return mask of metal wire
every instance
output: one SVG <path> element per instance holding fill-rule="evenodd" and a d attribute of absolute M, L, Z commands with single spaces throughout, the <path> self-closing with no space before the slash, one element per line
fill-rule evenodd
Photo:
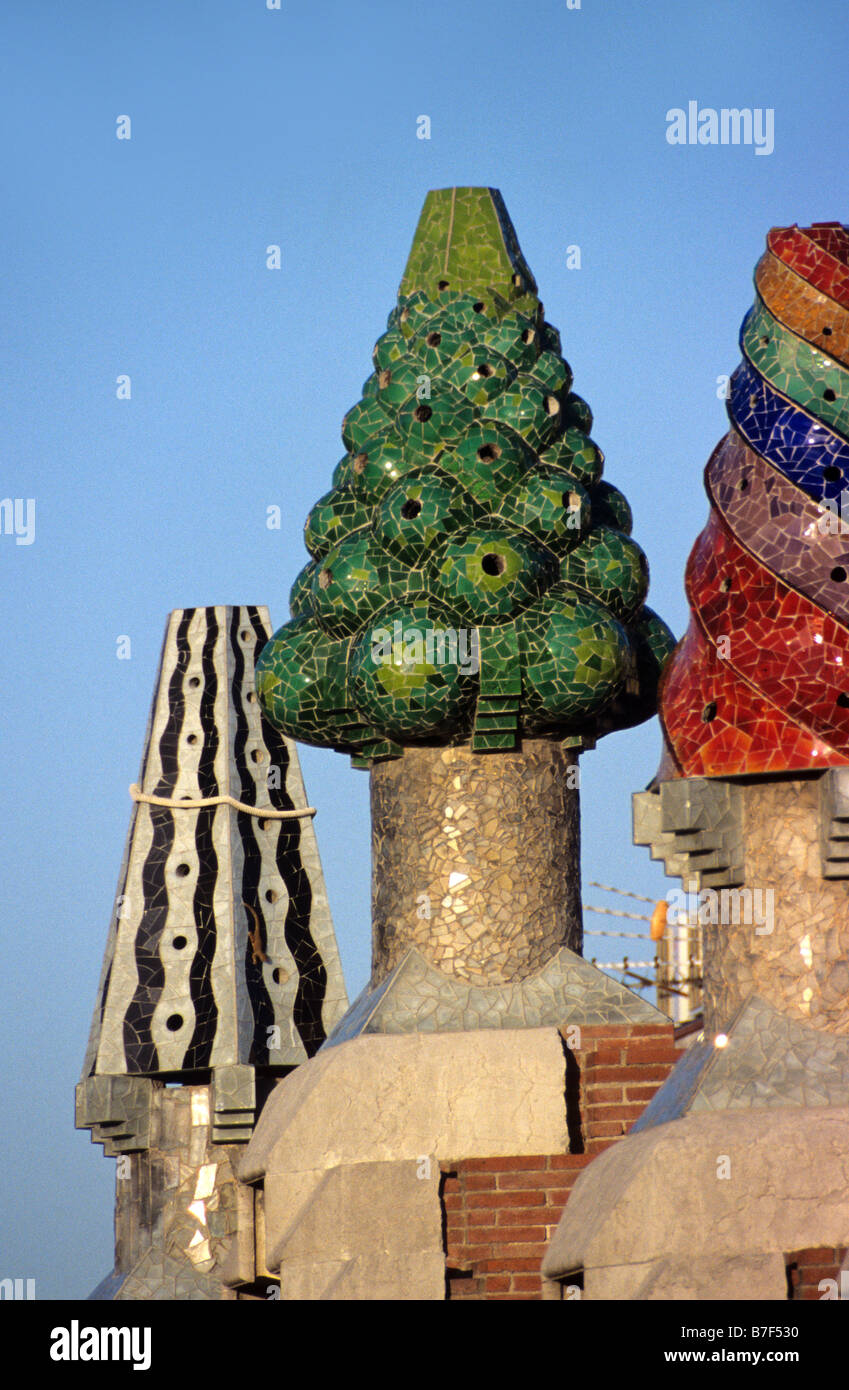
<path fill-rule="evenodd" d="M 615 963 L 600 961 L 593 959 L 591 963 L 602 969 L 607 969 L 621 971 L 628 971 L 632 969 L 655 968 L 657 964 L 656 960 L 646 961 L 629 961 Z"/>
<path fill-rule="evenodd" d="M 633 920 L 640 920 L 650 922 L 652 919 L 650 915 L 644 914 L 636 914 L 621 910 L 598 907 L 586 904 L 582 904 L 584 910 L 604 915 L 608 915 Z"/>
<path fill-rule="evenodd" d="M 640 895 L 627 890 L 622 890 L 609 885 L 602 884 L 594 881 L 588 881 L 588 886 L 596 887 L 604 891 L 631 898 L 643 902 L 654 904 L 655 900 L 651 898 Z"/>
<path fill-rule="evenodd" d="M 584 936 L 605 937 L 620 939 L 632 939 L 646 942 L 649 939 L 645 933 L 634 933 L 622 931 L 586 930 Z"/>

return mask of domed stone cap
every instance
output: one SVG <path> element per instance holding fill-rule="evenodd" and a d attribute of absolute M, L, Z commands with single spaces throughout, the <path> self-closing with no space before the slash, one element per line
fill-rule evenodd
<path fill-rule="evenodd" d="M 773 229 L 755 273 L 756 298 L 739 334 L 744 359 L 732 377 L 727 405 L 732 427 L 709 460 L 705 476 L 711 515 L 690 556 L 685 580 L 692 622 L 664 673 L 660 708 L 666 747 L 659 777 L 777 773 L 849 765 L 849 228 L 837 222 Z"/>
<path fill-rule="evenodd" d="M 291 587 L 291 621 L 277 632 L 257 661 L 258 696 L 271 723 L 294 739 L 351 752 L 358 763 L 397 755 L 414 742 L 467 743 L 477 752 L 514 748 L 522 734 L 569 740 L 578 747 L 609 731 L 643 721 L 655 712 L 659 672 L 674 643 L 670 630 L 645 604 L 649 576 L 646 557 L 631 536 L 631 513 L 624 495 L 602 479 L 603 454 L 590 437 L 592 411 L 575 392 L 556 330 L 548 323 L 500 193 L 489 188 L 452 188 L 428 193 L 394 310 L 373 351 L 373 371 L 341 426 L 346 453 L 333 471 L 332 486 L 311 509 L 304 531 L 310 559 Z"/>

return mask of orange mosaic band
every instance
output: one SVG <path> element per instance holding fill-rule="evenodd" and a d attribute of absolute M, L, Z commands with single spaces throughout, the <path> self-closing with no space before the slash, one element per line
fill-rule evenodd
<path fill-rule="evenodd" d="M 844 365 L 849 367 L 849 310 L 802 278 L 788 265 L 768 250 L 758 263 L 755 275 L 757 290 L 770 312 L 789 329 Z"/>

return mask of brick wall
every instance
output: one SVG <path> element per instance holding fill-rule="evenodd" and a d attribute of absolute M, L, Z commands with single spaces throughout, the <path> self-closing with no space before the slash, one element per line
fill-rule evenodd
<path fill-rule="evenodd" d="M 566 1113 L 570 1152 L 542 1155 L 485 1158 L 469 1157 L 441 1165 L 447 1297 L 453 1300 L 523 1300 L 543 1298 L 545 1292 L 539 1269 L 545 1250 L 579 1174 L 597 1154 L 624 1135 L 682 1054 L 674 1046 L 673 1026 L 587 1026 L 578 1033 L 565 1029 Z"/>
<path fill-rule="evenodd" d="M 573 1048 L 580 1072 L 580 1104 L 586 1151 L 591 1154 L 599 1152 L 611 1142 L 623 1136 L 637 1119 L 682 1054 L 675 1046 L 673 1024 L 665 1025 L 641 1025 L 629 1027 L 592 1026 L 580 1029 L 580 1046 Z M 568 1043 L 568 1029 L 563 1034 Z"/>
<path fill-rule="evenodd" d="M 841 1298 L 841 1266 L 847 1254 L 847 1247 L 831 1248 L 810 1248 L 788 1253 L 785 1257 L 788 1269 L 789 1298 L 793 1300 L 822 1300 L 829 1291 L 831 1296 Z M 836 1290 L 824 1291 L 819 1288 L 820 1282 L 825 1279 L 836 1281 Z M 849 1284 L 848 1278 L 844 1283 Z"/>
<path fill-rule="evenodd" d="M 540 1299 L 542 1291 L 540 1264 L 549 1239 L 558 1222 L 575 1179 L 590 1160 L 590 1155 L 557 1154 L 462 1160 L 453 1166 L 443 1165 L 442 1194 L 445 1225 L 448 1290 L 450 1298 Z"/>

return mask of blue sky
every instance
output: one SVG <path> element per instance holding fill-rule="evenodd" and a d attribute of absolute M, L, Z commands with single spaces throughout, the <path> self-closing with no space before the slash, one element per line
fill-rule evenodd
<path fill-rule="evenodd" d="M 142 4 L 5 0 L 0 48 L 3 149 L 2 497 L 35 499 L 35 540 L 28 546 L 0 533 L 4 714 L 0 736 L 0 848 L 3 886 L 1 1031 L 6 1121 L 0 1180 L 0 1277 L 36 1277 L 38 1298 L 82 1297 L 112 1266 L 113 1165 L 73 1125 L 73 1091 L 85 1047 L 165 620 L 171 608 L 214 603 L 266 603 L 276 626 L 286 620 L 288 587 L 305 560 L 302 525 L 342 453 L 340 423 L 370 371 L 370 351 L 392 307 L 421 204 L 429 187 L 482 183 L 500 188 L 604 450 L 606 478 L 627 493 L 652 571 L 650 602 L 680 636 L 687 624 L 682 569 L 707 512 L 701 469 L 726 426 L 716 379 L 738 363 L 737 327 L 753 298 L 751 276 L 771 225 L 849 218 L 843 136 L 849 11 L 844 0 L 719 0 L 692 5 L 675 0 L 490 1 L 324 0 L 267 10 L 265 0 L 147 0 Z M 369 964 L 368 778 L 335 753 L 301 749 L 350 996 L 363 987 Z M 630 794 L 652 778 L 660 742 L 655 722 L 605 739 L 583 762 L 583 874 L 658 898 L 672 885 L 630 838 Z M 776 148 L 669 145 L 665 113 L 688 103 L 773 110 Z M 281 246 L 281 270 L 265 269 L 266 245 Z M 266 529 L 266 508 L 281 505 L 282 529 Z M 118 375 L 131 376 L 132 400 L 116 399 Z M 118 116 L 131 116 L 132 139 L 116 139 Z M 581 270 L 567 269 L 567 246 L 581 246 Z M 419 115 L 431 116 L 431 140 L 416 139 Z M 613 960 L 623 947 L 601 939 L 598 956 Z M 116 657 L 120 636 L 131 637 L 131 660 Z M 587 887 L 585 901 L 612 903 Z"/>

